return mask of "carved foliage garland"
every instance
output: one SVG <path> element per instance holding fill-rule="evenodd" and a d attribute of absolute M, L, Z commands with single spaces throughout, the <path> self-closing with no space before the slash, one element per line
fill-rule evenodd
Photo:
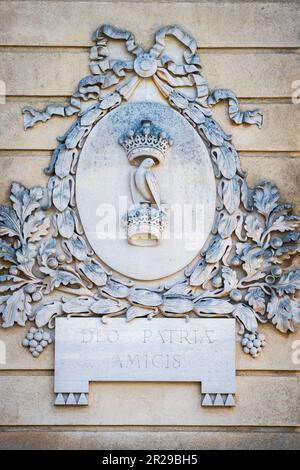
<path fill-rule="evenodd" d="M 236 318 L 240 324 L 245 352 L 256 356 L 264 344 L 264 337 L 257 332 L 259 322 L 271 322 L 282 332 L 294 331 L 300 322 L 300 301 L 295 295 L 300 286 L 300 269 L 290 261 L 300 251 L 298 226 L 300 218 L 291 214 L 293 205 L 279 203 L 279 190 L 269 181 L 261 181 L 253 188 L 249 188 L 241 169 L 238 154 L 231 141 L 231 136 L 226 134 L 212 117 L 213 106 L 221 100 L 229 100 L 229 117 L 237 124 L 246 123 L 261 126 L 262 117 L 259 111 L 240 111 L 236 97 L 230 90 L 218 89 L 210 92 L 202 74 L 195 41 L 177 26 L 166 27 L 156 33 L 154 46 L 147 52 L 137 45 L 132 33 L 104 25 L 96 31 L 90 55 L 91 74 L 80 81 L 77 89 L 66 106 L 49 104 L 43 112 L 28 108 L 23 109 L 25 129 L 54 116 L 68 116 L 77 114 L 77 119 L 65 134 L 58 138 L 59 144 L 52 154 L 50 165 L 44 170 L 50 176 L 47 189 L 36 187 L 28 189 L 17 183 L 11 186 L 11 207 L 0 205 L 0 254 L 1 262 L 0 309 L 3 327 L 10 327 L 16 324 L 24 326 L 27 320 L 33 320 L 38 328 L 45 326 L 54 327 L 54 318 L 59 315 L 101 316 L 102 320 L 112 316 L 125 315 L 128 321 L 138 317 L 162 315 L 169 317 L 188 317 L 192 315 L 208 317 L 224 316 Z M 195 262 L 185 270 L 185 278 L 173 285 L 166 285 L 150 288 L 117 278 L 103 266 L 89 247 L 81 226 L 76 209 L 74 177 L 81 147 L 94 125 L 113 109 L 129 99 L 136 86 L 145 76 L 150 77 L 171 106 L 185 117 L 205 141 L 210 153 L 217 183 L 217 203 L 215 223 L 208 241 Z M 175 37 L 185 47 L 183 62 L 179 64 L 163 53 L 168 35 Z M 115 39 L 123 40 L 133 60 L 110 60 L 108 50 L 108 42 Z M 193 99 L 182 90 L 187 87 L 195 91 Z M 108 94 L 101 93 L 105 88 L 111 88 Z"/>

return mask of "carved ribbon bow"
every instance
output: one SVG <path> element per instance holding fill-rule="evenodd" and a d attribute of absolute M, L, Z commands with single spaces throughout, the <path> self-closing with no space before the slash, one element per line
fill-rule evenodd
<path fill-rule="evenodd" d="M 144 51 L 136 42 L 133 33 L 107 25 L 103 25 L 94 32 L 93 39 L 96 45 L 92 46 L 90 52 L 90 66 L 91 74 L 80 80 L 76 91 L 70 98 L 68 105 L 50 104 L 42 112 L 30 107 L 23 109 L 25 129 L 33 126 L 39 121 L 45 122 L 54 115 L 63 116 L 70 116 L 78 113 L 82 110 L 83 102 L 90 100 L 102 100 L 111 106 L 114 101 L 116 106 L 121 103 L 122 98 L 128 100 L 134 90 L 141 80 L 151 78 L 154 82 L 164 97 L 168 99 L 172 106 L 180 110 L 195 123 L 200 124 L 206 116 L 211 116 L 211 107 L 221 100 L 229 100 L 229 118 L 237 124 L 245 123 L 256 124 L 260 127 L 262 123 L 262 114 L 257 110 L 239 112 L 238 100 L 232 91 L 225 89 L 217 89 L 209 93 L 207 82 L 201 73 L 200 59 L 197 54 L 197 45 L 195 40 L 178 26 L 173 25 L 165 27 L 155 33 L 155 42 L 149 51 Z M 181 43 L 184 47 L 181 63 L 177 63 L 170 55 L 165 54 L 167 36 L 171 36 Z M 111 58 L 109 48 L 109 40 L 120 40 L 125 42 L 125 47 L 132 58 L 127 60 Z M 100 92 L 105 89 L 110 89 L 110 93 L 102 97 Z M 193 95 L 184 93 L 185 88 L 195 91 Z"/>

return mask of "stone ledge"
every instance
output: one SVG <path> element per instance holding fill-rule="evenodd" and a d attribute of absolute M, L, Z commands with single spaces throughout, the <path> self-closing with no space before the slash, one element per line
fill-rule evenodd
<path fill-rule="evenodd" d="M 256 449 L 275 450 L 285 450 L 300 449 L 300 432 L 262 432 L 256 429 L 248 433 L 238 428 L 235 432 L 189 431 L 173 431 L 163 432 L 158 429 L 154 431 L 98 431 L 94 432 L 88 431 L 76 431 L 72 432 L 64 431 L 33 431 L 29 429 L 21 431 L 15 430 L 7 432 L 0 432 L 0 449 L 4 450 L 13 449 L 19 450 L 46 449 L 64 450 L 68 449 L 95 450 L 107 449 L 114 450 L 134 450 L 138 449 L 165 450 L 175 449 L 192 450 L 198 449 L 205 450 L 252 450 Z"/>

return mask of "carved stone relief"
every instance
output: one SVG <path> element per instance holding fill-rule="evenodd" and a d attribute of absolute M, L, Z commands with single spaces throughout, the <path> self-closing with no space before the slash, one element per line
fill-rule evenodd
<path fill-rule="evenodd" d="M 226 134 L 212 116 L 215 104 L 227 99 L 230 119 L 237 124 L 262 125 L 262 115 L 258 110 L 241 111 L 236 97 L 232 91 L 223 89 L 210 90 L 202 73 L 195 40 L 177 26 L 168 26 L 156 32 L 154 44 L 148 52 L 138 46 L 132 33 L 104 25 L 95 32 L 93 39 L 95 43 L 90 52 L 90 74 L 79 82 L 77 89 L 66 105 L 49 105 L 42 112 L 29 107 L 23 110 L 25 130 L 54 116 L 76 116 L 76 120 L 64 135 L 57 138 L 58 144 L 45 171 L 49 176 L 48 188 L 33 187 L 29 189 L 16 182 L 11 187 L 10 206 L 0 206 L 0 254 L 1 262 L 0 309 L 3 327 L 24 326 L 29 319 L 39 328 L 54 328 L 54 319 L 59 316 L 100 316 L 104 322 L 110 316 L 126 316 L 128 322 L 138 317 L 232 317 L 239 323 L 244 351 L 256 357 L 265 344 L 265 338 L 258 331 L 259 323 L 271 322 L 281 332 L 294 332 L 300 322 L 300 301 L 296 294 L 300 287 L 300 272 L 296 256 L 299 251 L 299 217 L 292 214 L 292 204 L 281 203 L 278 189 L 270 181 L 260 181 L 253 189 L 248 186 L 230 135 Z M 196 254 L 177 269 L 186 268 L 179 277 L 170 281 L 162 279 L 177 270 L 150 277 L 160 281 L 148 284 L 142 275 L 123 275 L 99 256 L 87 232 L 81 205 L 80 174 L 91 135 L 125 107 L 135 90 L 143 80 L 151 80 L 165 99 L 165 107 L 187 125 L 203 147 L 200 153 L 209 155 L 214 173 L 214 222 L 205 243 L 200 242 Z M 136 217 L 149 217 L 143 213 L 128 213 L 125 219 L 126 249 L 159 250 L 161 237 L 169 219 L 160 207 L 163 180 L 155 181 L 157 155 L 155 151 L 150 157 L 148 174 L 152 182 L 152 193 L 141 198 L 138 203 L 155 202 L 157 213 L 150 215 L 150 223 L 157 215 L 158 230 L 151 227 L 149 233 L 154 234 L 155 247 L 131 246 L 128 241 L 138 242 L 140 231 L 134 228 Z M 109 59 L 109 43 L 114 40 L 123 41 L 132 60 Z M 180 63 L 164 52 L 169 37 L 176 38 L 185 50 Z M 163 167 L 176 147 L 176 136 L 155 121 L 141 126 L 156 126 L 170 145 Z M 121 144 L 115 140 L 128 170 L 145 174 L 142 160 L 137 168 L 129 164 Z M 153 117 L 141 111 L 143 105 L 136 103 L 135 107 L 140 110 L 139 123 Z M 141 195 L 142 187 L 134 178 L 131 189 Z M 134 159 L 134 150 L 128 147 L 130 164 Z M 152 210 L 144 203 L 142 212 Z M 125 138 L 123 145 L 132 145 Z M 125 130 L 131 131 L 129 122 Z"/>

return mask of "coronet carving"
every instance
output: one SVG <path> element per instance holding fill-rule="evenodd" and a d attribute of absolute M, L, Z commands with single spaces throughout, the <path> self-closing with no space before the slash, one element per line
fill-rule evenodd
<path fill-rule="evenodd" d="M 120 139 L 120 143 L 126 151 L 127 157 L 130 163 L 135 165 L 139 163 L 141 157 L 149 157 L 157 163 L 162 163 L 165 159 L 167 150 L 172 144 L 172 140 L 168 138 L 166 134 L 157 130 L 154 130 L 151 121 L 145 120 L 141 122 L 141 127 L 135 131 L 130 129 L 128 135 Z"/>
<path fill-rule="evenodd" d="M 168 226 L 168 219 L 166 214 L 161 210 L 154 207 L 146 206 L 139 207 L 135 207 L 127 212 L 127 213 L 123 218 L 123 222 L 126 228 L 128 243 L 139 246 L 154 246 L 158 244 L 162 238 Z"/>
<path fill-rule="evenodd" d="M 103 321 L 112 316 L 125 315 L 128 321 L 138 317 L 162 315 L 170 317 L 187 317 L 194 315 L 207 317 L 226 316 L 235 318 L 241 324 L 241 334 L 245 334 L 242 345 L 250 350 L 244 340 L 251 342 L 249 335 L 254 335 L 253 346 L 258 338 L 258 323 L 270 322 L 281 332 L 295 331 L 300 322 L 300 301 L 295 294 L 300 288 L 300 271 L 296 255 L 299 251 L 299 217 L 292 214 L 292 205 L 280 202 L 278 189 L 270 181 L 260 181 L 253 189 L 248 186 L 230 135 L 226 134 L 212 116 L 214 106 L 221 100 L 229 100 L 229 118 L 237 124 L 246 123 L 262 126 L 262 115 L 258 110 L 241 111 L 236 97 L 232 91 L 223 89 L 210 91 L 202 73 L 195 40 L 177 26 L 168 26 L 155 33 L 155 43 L 148 53 L 138 46 L 132 33 L 105 25 L 97 29 L 93 37 L 95 43 L 90 52 L 90 75 L 82 79 L 67 105 L 49 105 L 42 112 L 29 107 L 23 110 L 25 129 L 56 116 L 78 115 L 76 120 L 64 135 L 57 138 L 59 142 L 45 171 L 50 177 L 47 188 L 36 187 L 29 189 L 17 183 L 13 183 L 10 196 L 11 206 L 0 205 L 0 253 L 2 274 L 0 278 L 0 309 L 3 327 L 26 324 L 27 320 L 34 321 L 37 327 L 54 327 L 54 317 L 61 315 L 100 316 Z M 218 199 L 215 222 L 211 235 L 199 256 L 185 271 L 185 278 L 173 284 L 147 288 L 130 280 L 119 279 L 104 267 L 88 245 L 77 214 L 74 188 L 76 168 L 81 148 L 94 125 L 106 114 L 129 98 L 137 85 L 145 76 L 150 77 L 170 105 L 188 120 L 205 141 L 210 152 L 218 188 Z M 185 48 L 182 64 L 163 54 L 167 36 L 174 36 Z M 107 43 L 113 40 L 123 40 L 132 60 L 111 60 L 107 55 Z M 57 400 L 64 404 L 84 402 L 84 397 L 58 396 Z M 182 91 L 185 86 L 195 91 L 193 99 Z M 222 402 L 232 404 L 232 397 L 221 397 Z M 215 396 L 213 405 L 219 404 L 220 398 Z M 262 344 L 251 355 L 256 356 Z M 102 94 L 109 87 L 109 93 Z"/>

